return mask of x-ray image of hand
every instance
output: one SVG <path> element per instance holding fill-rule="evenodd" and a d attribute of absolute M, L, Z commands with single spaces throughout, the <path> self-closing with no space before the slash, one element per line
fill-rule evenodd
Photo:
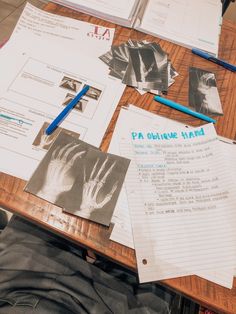
<path fill-rule="evenodd" d="M 53 134 L 48 135 L 45 133 L 45 129 L 48 127 L 49 123 L 45 122 L 44 123 L 38 133 L 32 144 L 37 147 L 39 147 L 45 150 L 48 150 L 55 140 L 60 132 L 61 128 L 59 128 L 52 133 Z"/>
<path fill-rule="evenodd" d="M 54 136 L 51 136 L 44 133 L 41 137 L 40 140 L 39 146 L 44 149 L 50 146 L 55 138 Z"/>
<path fill-rule="evenodd" d="M 129 164 L 130 160 L 123 157 L 103 152 L 97 148 L 71 135 L 64 132 L 60 132 L 39 164 L 26 186 L 25 190 L 62 208 L 66 212 L 109 226 L 111 219 Z"/>
<path fill-rule="evenodd" d="M 218 91 L 217 87 L 215 74 L 213 73 L 199 68 L 191 67 L 189 70 L 189 105 L 194 108 L 198 112 L 206 114 L 222 115 L 223 113 L 221 102 Z"/>
<path fill-rule="evenodd" d="M 99 160 L 98 158 L 91 173 L 87 179 L 86 177 L 86 173 L 84 169 L 84 182 L 82 196 L 82 202 L 80 208 L 83 212 L 87 214 L 91 214 L 95 210 L 101 208 L 109 202 L 117 188 L 118 182 L 115 182 L 108 193 L 105 194 L 103 198 L 99 202 L 99 193 L 101 193 L 103 189 L 106 184 L 108 176 L 111 174 L 113 169 L 116 164 L 116 160 L 107 168 L 108 159 L 107 157 L 99 168 L 98 164 Z"/>
<path fill-rule="evenodd" d="M 78 151 L 79 144 L 70 143 L 62 147 L 58 147 L 53 151 L 46 173 L 44 184 L 41 190 L 39 191 L 38 196 L 45 198 L 51 202 L 55 202 L 59 195 L 63 192 L 69 191 L 72 187 L 75 180 L 75 176 L 72 172 L 72 168 L 74 164 L 78 159 L 83 157 L 86 152 L 86 150 Z"/>

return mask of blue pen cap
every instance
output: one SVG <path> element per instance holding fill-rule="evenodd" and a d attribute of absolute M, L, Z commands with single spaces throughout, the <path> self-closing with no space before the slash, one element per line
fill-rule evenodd
<path fill-rule="evenodd" d="M 193 53 L 203 58 L 208 59 L 212 57 L 214 57 L 205 52 L 197 49 L 195 48 L 193 48 L 192 51 Z"/>

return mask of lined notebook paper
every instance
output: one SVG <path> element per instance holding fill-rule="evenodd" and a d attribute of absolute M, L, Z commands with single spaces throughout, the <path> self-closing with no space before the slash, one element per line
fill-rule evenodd
<path fill-rule="evenodd" d="M 127 176 L 126 185 L 128 200 L 131 216 L 136 254 L 140 281 L 144 282 L 204 272 L 214 270 L 226 269 L 230 273 L 234 270 L 236 253 L 235 248 L 236 230 L 235 226 L 236 216 L 235 210 L 236 204 L 235 190 L 232 179 L 213 126 L 208 125 L 199 129 L 183 131 L 173 130 L 167 133 L 148 132 L 134 131 L 132 137 L 128 138 L 123 137 L 120 141 L 120 149 L 123 155 L 129 156 L 132 160 Z"/>
<path fill-rule="evenodd" d="M 220 136 L 217 137 L 220 139 L 220 143 L 221 150 L 224 155 L 224 157 L 228 166 L 229 167 L 231 176 L 234 181 L 234 186 L 236 186 L 236 161 L 235 163 L 236 157 L 236 142 Z M 228 288 L 232 288 L 233 284 L 233 278 L 235 274 L 236 276 L 236 266 L 234 270 L 225 268 L 220 270 L 219 269 L 206 272 L 204 271 L 199 272 L 198 275 L 207 279 L 215 282 Z"/>
<path fill-rule="evenodd" d="M 112 138 L 109 148 L 109 152 L 115 154 L 122 155 L 119 145 L 119 139 L 129 133 L 130 128 L 143 127 L 147 125 L 152 125 L 156 128 L 159 127 L 163 128 L 167 128 L 173 125 L 176 127 L 183 128 L 184 125 L 171 119 L 165 118 L 149 112 L 133 105 L 129 105 L 129 106 L 121 109 Z M 134 248 L 133 239 L 130 216 L 127 198 L 125 188 L 123 187 L 120 194 L 115 210 L 112 220 L 114 227 L 111 234 L 110 239 L 129 247 Z"/>

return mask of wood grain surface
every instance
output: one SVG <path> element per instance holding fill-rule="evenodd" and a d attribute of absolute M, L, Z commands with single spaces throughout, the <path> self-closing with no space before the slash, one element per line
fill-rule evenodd
<path fill-rule="evenodd" d="M 64 212 L 59 208 L 23 191 L 24 186 L 26 182 L 17 178 L 1 173 L 0 178 L 0 205 L 14 213 L 32 221 L 84 247 L 92 249 L 97 253 L 129 268 L 136 271 L 135 251 L 108 239 L 113 227 L 108 228 Z M 222 117 L 217 118 L 216 129 L 219 135 L 236 140 L 236 74 L 192 54 L 190 50 L 182 47 L 140 32 L 112 24 L 60 6 L 49 2 L 44 8 L 49 12 L 71 17 L 103 26 L 116 27 L 114 42 L 115 45 L 125 42 L 130 38 L 134 40 L 146 40 L 160 43 L 161 47 L 168 53 L 173 65 L 179 74 L 175 82 L 169 89 L 167 97 L 184 105 L 188 105 L 188 70 L 190 65 L 211 71 L 216 74 L 217 82 L 224 113 Z M 160 283 L 187 296 L 201 304 L 220 313 L 236 314 L 236 280 L 234 284 L 234 288 L 230 290 L 196 276 L 188 276 L 179 278 L 166 280 Z M 164 116 L 195 126 L 203 124 L 203 122 L 184 114 L 161 105 L 153 100 L 153 95 L 148 93 L 142 96 L 133 88 L 127 86 L 125 92 L 118 105 L 102 142 L 101 149 L 107 151 L 121 106 L 132 104 L 159 115 Z M 229 21 L 224 21 L 220 41 L 219 57 L 236 65 L 236 25 Z"/>

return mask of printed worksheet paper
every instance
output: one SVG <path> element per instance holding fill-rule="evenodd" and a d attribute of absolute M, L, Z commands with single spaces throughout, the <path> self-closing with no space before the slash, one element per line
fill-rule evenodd
<path fill-rule="evenodd" d="M 95 146 L 99 146 L 115 109 L 124 90 L 124 85 L 108 76 L 106 66 L 97 57 L 111 47 L 114 30 L 48 13 L 27 5 L 8 44 L 0 52 L 0 66 L 2 70 L 0 74 L 0 108 L 1 140 L 0 151 L 2 158 L 1 171 L 8 173 L 26 180 L 28 179 L 58 134 L 60 130 L 79 134 L 81 139 Z M 90 85 L 90 89 L 59 127 L 50 137 L 45 136 L 45 129 L 48 125 L 86 84 Z M 18 167 L 19 163 L 23 167 Z"/>

